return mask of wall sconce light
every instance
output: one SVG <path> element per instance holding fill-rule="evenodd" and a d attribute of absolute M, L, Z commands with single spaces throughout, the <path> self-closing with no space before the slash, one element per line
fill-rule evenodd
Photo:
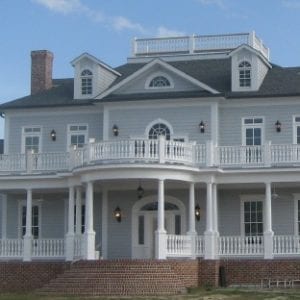
<path fill-rule="evenodd" d="M 198 203 L 195 207 L 195 216 L 197 221 L 200 221 L 201 213 L 201 209 Z"/>
<path fill-rule="evenodd" d="M 282 125 L 280 121 L 278 119 L 275 124 L 275 127 L 277 132 L 281 132 L 281 125 Z"/>
<path fill-rule="evenodd" d="M 122 216 L 121 209 L 117 206 L 115 210 L 114 211 L 114 216 L 117 222 L 121 222 Z"/>
<path fill-rule="evenodd" d="M 56 141 L 56 131 L 54 129 L 50 132 L 50 136 L 52 140 L 52 141 Z"/>
<path fill-rule="evenodd" d="M 201 133 L 204 133 L 205 131 L 205 124 L 202 120 L 199 124 L 199 128 Z"/>
<path fill-rule="evenodd" d="M 119 129 L 117 125 L 113 125 L 112 129 L 113 133 L 114 136 L 118 136 L 119 132 Z"/>
<path fill-rule="evenodd" d="M 144 194 L 144 190 L 141 185 L 141 183 L 139 183 L 139 185 L 137 189 L 137 195 L 138 199 L 141 199 L 142 198 Z"/>

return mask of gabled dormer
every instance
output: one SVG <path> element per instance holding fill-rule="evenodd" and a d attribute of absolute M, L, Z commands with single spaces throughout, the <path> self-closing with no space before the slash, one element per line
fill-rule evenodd
<path fill-rule="evenodd" d="M 116 71 L 112 68 L 100 60 L 91 55 L 87 53 L 83 53 L 83 54 L 76 58 L 71 63 L 74 68 L 74 99 L 90 99 L 95 97 L 107 89 L 121 74 Z"/>
<path fill-rule="evenodd" d="M 229 55 L 231 56 L 231 86 L 233 92 L 241 92 L 258 91 L 267 73 L 271 66 L 267 58 L 258 51 L 250 46 L 246 45 L 241 45 L 241 46 L 232 51 Z"/>

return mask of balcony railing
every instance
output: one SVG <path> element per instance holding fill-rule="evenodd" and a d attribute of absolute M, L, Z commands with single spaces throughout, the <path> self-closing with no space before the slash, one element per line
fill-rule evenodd
<path fill-rule="evenodd" d="M 87 144 L 82 148 L 76 150 L 72 149 L 68 152 L 13 154 L 0 155 L 0 173 L 8 175 L 39 173 L 48 173 L 72 171 L 75 168 L 79 168 L 91 165 L 96 165 L 112 163 L 117 164 L 130 163 L 159 164 L 169 164 L 190 166 L 200 168 L 206 168 L 217 167 L 224 168 L 283 167 L 289 167 L 300 166 L 300 145 L 289 144 L 273 145 L 268 141 L 265 145 L 257 146 L 243 146 L 239 145 L 231 146 L 214 146 L 210 141 L 205 144 L 197 144 L 194 142 L 183 142 L 167 141 L 163 137 L 157 140 L 136 139 L 109 141 L 105 141 Z"/>
<path fill-rule="evenodd" d="M 135 39 L 133 42 L 133 57 L 144 56 L 149 56 L 173 54 L 192 54 L 206 52 L 220 52 L 229 51 L 236 48 L 242 44 L 246 44 L 252 47 L 258 51 L 268 59 L 269 59 L 269 50 L 256 35 L 254 31 L 250 33 L 229 34 L 217 35 L 199 35 L 175 37 L 156 38 L 140 39 Z"/>

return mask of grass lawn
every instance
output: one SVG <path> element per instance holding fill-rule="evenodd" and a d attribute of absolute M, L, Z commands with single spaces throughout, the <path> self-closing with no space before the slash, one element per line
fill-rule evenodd
<path fill-rule="evenodd" d="M 269 290 L 267 291 L 239 289 L 218 289 L 214 290 L 194 289 L 189 294 L 185 295 L 172 296 L 150 297 L 94 297 L 90 298 L 78 297 L 52 297 L 38 296 L 31 294 L 24 294 L 20 295 L 12 294 L 0 294 L 0 300 L 63 300 L 78 299 L 82 300 L 86 299 L 101 300 L 115 300 L 119 299 L 142 300 L 206 300 L 232 300 L 281 300 L 296 299 L 300 300 L 300 290 L 291 290 L 293 289 L 277 291 L 279 290 L 271 291 Z"/>

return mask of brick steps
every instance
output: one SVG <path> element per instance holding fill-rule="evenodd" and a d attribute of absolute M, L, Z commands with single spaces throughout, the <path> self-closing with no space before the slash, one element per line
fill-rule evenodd
<path fill-rule="evenodd" d="M 114 261 L 98 261 L 78 262 L 73 264 L 70 269 L 66 271 L 36 292 L 41 295 L 55 295 L 59 296 L 64 295 L 93 296 L 101 295 L 105 296 L 114 295 L 170 295 L 185 293 L 186 289 L 178 276 L 173 271 L 170 264 L 168 262 L 136 260 L 118 260 Z"/>

